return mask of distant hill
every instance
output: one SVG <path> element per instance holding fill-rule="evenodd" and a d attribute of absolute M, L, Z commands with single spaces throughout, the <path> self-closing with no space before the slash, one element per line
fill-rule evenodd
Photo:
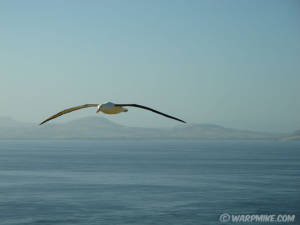
<path fill-rule="evenodd" d="M 3 116 L 1 117 L 0 118 L 0 127 L 13 127 L 22 125 L 22 123 L 18 122 L 15 120 L 9 117 Z"/>
<path fill-rule="evenodd" d="M 294 132 L 293 135 L 298 136 L 300 136 L 300 130 L 298 130 Z"/>
<path fill-rule="evenodd" d="M 227 128 L 212 124 L 193 124 L 183 125 L 172 128 L 142 128 L 122 126 L 102 117 L 98 117 L 87 117 L 60 124 L 51 122 L 39 127 L 37 124 L 19 122 L 7 117 L 0 117 L 0 139 L 188 139 L 223 140 L 260 140 L 277 139 L 281 137 L 277 134 L 274 134 Z"/>
<path fill-rule="evenodd" d="M 296 130 L 298 131 L 293 132 L 293 134 L 289 136 L 284 137 L 280 140 L 286 141 L 290 141 L 295 140 L 296 141 L 300 141 L 300 130 Z"/>

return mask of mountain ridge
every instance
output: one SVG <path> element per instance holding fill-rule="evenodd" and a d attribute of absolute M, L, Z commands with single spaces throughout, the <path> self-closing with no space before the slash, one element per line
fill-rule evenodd
<path fill-rule="evenodd" d="M 185 139 L 220 140 L 276 140 L 282 138 L 279 134 L 242 130 L 230 128 L 226 128 L 222 126 L 214 124 L 187 124 L 170 128 L 145 128 L 124 126 L 113 122 L 103 117 L 89 116 L 61 123 L 50 123 L 40 126 L 33 123 L 23 123 L 7 117 L 0 117 L 0 135 L 0 139 Z M 1 121 L 9 121 L 2 124 Z"/>

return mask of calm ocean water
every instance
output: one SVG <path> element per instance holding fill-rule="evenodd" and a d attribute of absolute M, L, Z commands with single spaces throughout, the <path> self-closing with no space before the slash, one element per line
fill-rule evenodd
<path fill-rule="evenodd" d="M 219 142 L 208 141 L 120 141 L 0 141 L 0 225 L 50 224 L 75 225 L 145 225 L 221 224 L 218 217 L 223 213 L 236 214 L 296 214 L 296 221 L 292 224 L 300 224 L 300 142 L 269 142 L 223 141 Z"/>

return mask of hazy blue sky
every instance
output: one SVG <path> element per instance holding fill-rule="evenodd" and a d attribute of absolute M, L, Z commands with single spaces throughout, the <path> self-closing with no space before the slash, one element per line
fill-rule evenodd
<path fill-rule="evenodd" d="M 292 131 L 300 127 L 300 1 L 279 0 L 223 1 L 217 0 L 195 1 L 123 1 L 23 1 L 0 1 L 0 99 L 1 107 L 0 116 L 8 115 L 20 121 L 39 122 L 54 113 L 67 107 L 88 103 L 103 103 L 109 100 L 118 103 L 138 103 L 148 105 L 167 113 L 171 113 L 191 123 L 215 123 L 229 127 L 268 131 Z M 112 116 L 100 115 L 122 124 L 133 126 L 153 127 L 178 125 L 178 123 L 145 111 L 133 109 L 128 113 Z M 66 116 L 58 121 L 64 121 L 88 115 L 95 115 L 95 109 L 87 109 Z"/>

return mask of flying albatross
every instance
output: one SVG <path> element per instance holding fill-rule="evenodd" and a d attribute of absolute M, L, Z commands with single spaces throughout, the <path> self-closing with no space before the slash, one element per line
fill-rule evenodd
<path fill-rule="evenodd" d="M 97 107 L 97 109 L 96 113 L 100 112 L 100 111 L 106 114 L 117 114 L 122 112 L 126 112 L 129 110 L 123 107 L 135 107 L 145 109 L 169 118 L 185 123 L 187 122 L 177 118 L 158 111 L 148 107 L 137 104 L 117 104 L 110 102 L 108 102 L 104 104 L 87 104 L 74 107 L 63 110 L 41 122 L 40 125 L 41 125 L 51 120 L 63 115 L 71 112 L 77 110 L 90 107 Z"/>

